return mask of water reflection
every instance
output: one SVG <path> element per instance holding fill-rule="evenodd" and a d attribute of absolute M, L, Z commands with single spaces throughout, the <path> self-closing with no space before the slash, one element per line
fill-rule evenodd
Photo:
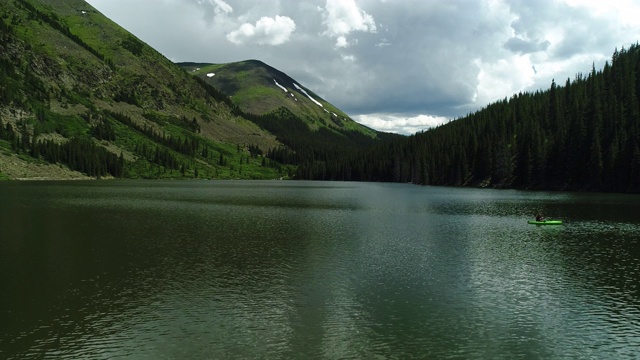
<path fill-rule="evenodd" d="M 0 357 L 98 358 L 115 357 L 138 358 L 373 358 L 449 357 L 470 358 L 617 358 L 629 355 L 640 345 L 639 243 L 640 223 L 628 213 L 638 213 L 638 197 L 421 187 L 395 184 L 288 182 L 123 182 L 0 184 L 0 225 L 3 229 L 0 260 Z M 530 226 L 525 221 L 537 210 L 566 220 L 561 227 Z"/>

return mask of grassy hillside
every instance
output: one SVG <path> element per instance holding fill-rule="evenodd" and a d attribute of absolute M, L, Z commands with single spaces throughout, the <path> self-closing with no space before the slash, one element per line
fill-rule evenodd
<path fill-rule="evenodd" d="M 185 63 L 179 64 L 182 68 L 205 84 L 213 86 L 228 96 L 237 113 L 257 124 L 262 128 L 274 134 L 285 147 L 271 149 L 268 153 L 268 157 L 282 163 L 296 165 L 318 161 L 325 161 L 401 136 L 393 134 L 381 133 L 355 122 L 344 113 L 284 73 L 257 60 L 250 60 L 227 64 Z"/>
<path fill-rule="evenodd" d="M 356 131 L 373 137 L 377 137 L 377 132 L 354 121 L 346 114 L 284 73 L 258 60 L 248 60 L 227 64 L 181 63 L 179 65 L 193 75 L 197 76 L 229 96 L 233 102 L 244 112 L 260 115 L 271 113 L 282 107 L 286 108 L 293 114 L 307 123 L 311 129 L 316 130 L 320 127 L 324 127 L 348 131 Z"/>
<path fill-rule="evenodd" d="M 70 177 L 80 173 L 92 176 L 146 178 L 171 177 L 231 178 L 274 178 L 288 175 L 294 168 L 281 166 L 263 156 L 268 150 L 281 147 L 275 136 L 237 113 L 225 100 L 225 96 L 191 76 L 157 52 L 80 0 L 6 0 L 0 3 L 0 129 L 0 178 L 42 177 L 55 178 L 66 177 L 51 171 L 49 164 L 66 169 Z"/>

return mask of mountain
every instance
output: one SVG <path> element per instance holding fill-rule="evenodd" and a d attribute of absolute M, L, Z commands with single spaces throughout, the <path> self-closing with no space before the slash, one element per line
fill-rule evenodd
<path fill-rule="evenodd" d="M 292 176 L 298 164 L 334 155 L 339 151 L 358 148 L 377 142 L 383 135 L 359 125 L 324 100 L 322 109 L 329 109 L 333 115 L 323 117 L 325 112 L 301 112 L 297 109 L 279 105 L 262 114 L 253 113 L 253 108 L 236 104 L 210 83 L 184 70 L 81 0 L 3 0 L 0 5 L 0 178 L 73 178 L 88 177 L 166 178 L 279 178 Z M 297 94 L 300 104 L 312 100 Z M 316 95 L 305 89 L 310 96 Z"/>
<path fill-rule="evenodd" d="M 233 102 L 244 112 L 260 115 L 271 113 L 283 107 L 289 110 L 292 114 L 306 122 L 313 130 L 322 127 L 326 127 L 344 130 L 354 130 L 375 137 L 377 132 L 354 121 L 346 114 L 325 100 L 284 73 L 258 60 L 245 61 L 223 64 L 193 63 L 179 63 L 179 65 L 190 73 L 202 79 L 230 97 Z"/>
<path fill-rule="evenodd" d="M 206 84 L 218 89 L 227 96 L 241 114 L 275 135 L 277 139 L 287 147 L 267 152 L 268 157 L 281 163 L 294 165 L 324 161 L 401 136 L 394 134 L 377 132 L 352 120 L 343 112 L 284 73 L 258 60 L 249 60 L 225 64 L 195 63 L 178 63 L 183 69 Z"/>
<path fill-rule="evenodd" d="M 553 82 L 548 90 L 531 93 L 521 93 L 489 105 L 479 111 L 436 128 L 412 136 L 381 144 L 334 159 L 306 164 L 298 168 L 298 177 L 309 179 L 409 182 L 418 184 L 550 190 L 597 191 L 640 193 L 640 46 L 636 44 L 627 49 L 616 50 L 602 70 L 591 69 L 589 75 L 577 74 L 574 80 L 567 79 L 563 87 Z"/>

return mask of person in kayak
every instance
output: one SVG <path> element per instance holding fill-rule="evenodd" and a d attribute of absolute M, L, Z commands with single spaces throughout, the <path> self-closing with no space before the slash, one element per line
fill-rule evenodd
<path fill-rule="evenodd" d="M 540 222 L 545 221 L 545 219 L 542 215 L 541 213 L 537 213 L 535 217 L 536 219 L 536 221 Z"/>

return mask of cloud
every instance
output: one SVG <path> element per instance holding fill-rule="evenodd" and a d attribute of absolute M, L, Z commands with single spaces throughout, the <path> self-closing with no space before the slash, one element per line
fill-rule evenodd
<path fill-rule="evenodd" d="M 229 4 L 222 0 L 210 0 L 210 3 L 214 6 L 215 10 L 216 13 L 223 14 L 229 14 L 233 12 L 233 9 Z"/>
<path fill-rule="evenodd" d="M 253 43 L 261 45 L 280 45 L 288 41 L 291 35 L 296 30 L 296 24 L 292 19 L 286 16 L 275 16 L 275 18 L 263 17 L 256 22 L 255 26 L 246 22 L 238 29 L 227 34 L 226 38 L 231 42 L 235 44 L 242 44 Z"/>
<path fill-rule="evenodd" d="M 478 83 L 473 100 L 474 103 L 485 104 L 496 100 L 502 97 L 506 97 L 519 92 L 535 83 L 534 77 L 536 74 L 533 68 L 533 64 L 528 56 L 516 56 L 514 57 L 504 58 L 497 61 L 489 62 L 485 62 L 481 59 L 476 59 L 475 64 L 479 70 L 478 73 Z"/>
<path fill-rule="evenodd" d="M 406 135 L 413 134 L 448 122 L 448 118 L 425 115 L 417 115 L 409 117 L 391 114 L 367 114 L 353 117 L 356 121 L 367 126 L 381 131 L 401 134 Z"/>
<path fill-rule="evenodd" d="M 545 51 L 550 46 L 550 42 L 546 40 L 542 41 L 533 41 L 527 40 L 517 37 L 513 37 L 508 40 L 504 45 L 505 48 L 515 53 L 524 54 L 528 53 L 532 53 L 540 51 Z"/>
<path fill-rule="evenodd" d="M 345 36 L 338 36 L 336 39 L 336 47 L 339 48 L 344 48 L 349 46 L 349 44 Z"/>
<path fill-rule="evenodd" d="M 218 27 L 223 26 L 233 20 L 232 19 L 232 15 L 234 11 L 233 7 L 226 2 L 222 0 L 197 0 L 196 4 L 202 13 L 202 17 L 204 22 Z M 187 0 L 192 1 L 194 0 Z"/>
<path fill-rule="evenodd" d="M 327 0 L 324 9 L 321 9 L 323 18 L 323 23 L 327 29 L 323 34 L 336 39 L 336 47 L 340 49 L 351 45 L 347 40 L 346 36 L 355 31 L 376 33 L 376 25 L 373 17 L 360 9 L 354 0 Z"/>
<path fill-rule="evenodd" d="M 491 102 L 522 92 L 549 88 L 552 78 L 560 85 L 577 74 L 589 72 L 594 61 L 597 70 L 610 58 L 615 48 L 628 47 L 640 40 L 640 3 L 636 0 L 477 0 L 417 1 L 354 0 L 88 0 L 90 4 L 172 60 L 219 63 L 258 59 L 284 72 L 355 119 L 361 118 L 374 128 L 403 133 L 419 127 L 406 120 L 417 118 L 419 114 L 436 118 L 456 118 L 477 110 Z"/>
<path fill-rule="evenodd" d="M 380 42 L 375 45 L 377 47 L 384 47 L 389 46 L 392 44 L 385 38 L 380 39 Z"/>

